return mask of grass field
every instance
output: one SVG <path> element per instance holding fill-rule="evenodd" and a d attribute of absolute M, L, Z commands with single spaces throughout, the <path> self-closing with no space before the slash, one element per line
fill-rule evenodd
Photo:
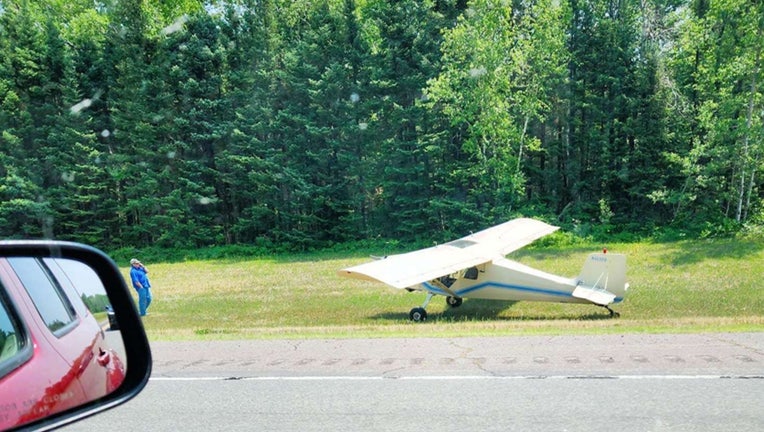
<path fill-rule="evenodd" d="M 382 284 L 338 277 L 336 273 L 341 268 L 367 261 L 368 255 L 348 256 L 326 253 L 265 259 L 197 261 L 178 263 L 149 263 L 154 301 L 144 322 L 150 340 L 241 339 L 258 338 L 472 336 L 479 335 L 536 334 L 572 334 L 645 332 L 764 331 L 764 243 L 756 240 L 726 239 L 664 243 L 607 244 L 610 251 L 627 254 L 630 292 L 623 303 L 614 307 L 622 316 L 612 320 L 604 309 L 590 305 L 521 302 L 517 303 L 467 299 L 460 308 L 448 309 L 442 297 L 435 297 L 428 307 L 429 319 L 423 323 L 408 322 L 408 311 L 424 301 L 424 294 L 394 289 Z M 578 246 L 531 248 L 511 254 L 510 258 L 545 271 L 565 276 L 577 275 L 588 253 L 599 250 L 601 245 Z"/>

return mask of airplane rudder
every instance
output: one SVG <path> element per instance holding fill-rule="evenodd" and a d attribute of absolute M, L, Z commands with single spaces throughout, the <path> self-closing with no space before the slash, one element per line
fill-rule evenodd
<path fill-rule="evenodd" d="M 625 283 L 626 269 L 626 259 L 625 255 L 602 252 L 600 253 L 592 253 L 587 257 L 578 279 L 583 283 L 590 286 L 599 286 L 606 289 L 613 288 L 622 291 Z M 602 286 L 606 282 L 608 287 Z"/>

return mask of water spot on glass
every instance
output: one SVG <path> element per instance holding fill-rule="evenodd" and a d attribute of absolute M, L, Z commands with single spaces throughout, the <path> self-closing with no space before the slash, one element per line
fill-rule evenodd
<path fill-rule="evenodd" d="M 481 67 L 471 69 L 469 72 L 470 77 L 473 78 L 477 78 L 486 74 L 487 74 L 487 71 L 485 67 L 481 66 Z"/>
<path fill-rule="evenodd" d="M 78 114 L 83 110 L 91 106 L 92 104 L 92 100 L 88 98 L 86 98 L 71 107 L 70 110 L 72 114 Z"/>
<path fill-rule="evenodd" d="M 188 15 L 183 15 L 168 26 L 161 30 L 162 34 L 167 35 L 174 33 L 178 31 L 182 30 L 184 24 L 188 21 Z"/>

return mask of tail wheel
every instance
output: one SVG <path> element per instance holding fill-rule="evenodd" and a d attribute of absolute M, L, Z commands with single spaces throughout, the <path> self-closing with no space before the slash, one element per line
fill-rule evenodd
<path fill-rule="evenodd" d="M 461 297 L 449 296 L 446 299 L 447 304 L 452 307 L 458 307 L 462 304 L 463 300 Z"/>
<path fill-rule="evenodd" d="M 410 312 L 409 316 L 412 321 L 417 322 L 425 321 L 427 318 L 427 313 L 425 309 L 420 307 L 416 308 L 413 308 Z"/>

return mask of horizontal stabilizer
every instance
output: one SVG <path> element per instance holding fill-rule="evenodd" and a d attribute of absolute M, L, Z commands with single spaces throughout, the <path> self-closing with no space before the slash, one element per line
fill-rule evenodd
<path fill-rule="evenodd" d="M 604 290 L 591 288 L 579 285 L 572 293 L 573 297 L 584 299 L 596 304 L 604 306 L 608 305 L 614 302 L 616 295 Z"/>
<path fill-rule="evenodd" d="M 590 254 L 587 259 L 577 279 L 577 286 L 572 293 L 573 297 L 584 299 L 603 306 L 622 300 L 628 288 L 626 281 L 626 256 L 621 254 L 612 254 L 603 252 Z"/>

